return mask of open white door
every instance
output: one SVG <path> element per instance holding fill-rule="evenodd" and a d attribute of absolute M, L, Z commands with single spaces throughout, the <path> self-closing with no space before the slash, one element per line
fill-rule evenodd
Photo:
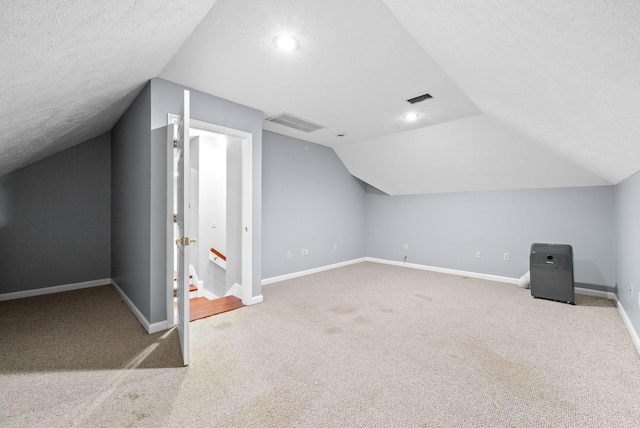
<path fill-rule="evenodd" d="M 179 339 L 185 367 L 189 364 L 189 325 L 190 321 L 189 304 L 189 252 L 187 247 L 194 241 L 189 238 L 190 230 L 190 215 L 189 211 L 190 191 L 189 139 L 190 93 L 185 90 L 183 103 L 178 121 L 177 149 L 177 213 L 176 220 L 178 233 L 177 246 L 177 324 Z"/>

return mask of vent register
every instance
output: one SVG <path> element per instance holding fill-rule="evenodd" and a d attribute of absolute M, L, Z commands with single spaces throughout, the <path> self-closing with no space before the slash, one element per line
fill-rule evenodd
<path fill-rule="evenodd" d="M 280 114 L 272 116 L 264 120 L 275 123 L 308 133 L 325 128 L 324 126 L 317 124 L 305 119 L 296 116 L 285 112 Z M 418 103 L 433 97 L 429 93 L 406 100 L 412 104 Z"/>
<path fill-rule="evenodd" d="M 278 115 L 272 116 L 264 120 L 275 123 L 276 123 L 309 133 L 326 127 L 312 122 L 302 118 L 292 115 L 288 113 L 283 113 Z"/>
<path fill-rule="evenodd" d="M 429 93 L 422 95 L 406 100 L 411 104 L 415 104 L 423 101 L 430 98 L 433 98 Z"/>

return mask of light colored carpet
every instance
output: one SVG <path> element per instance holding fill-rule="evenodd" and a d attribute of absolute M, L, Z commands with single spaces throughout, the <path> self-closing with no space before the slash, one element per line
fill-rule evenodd
<path fill-rule="evenodd" d="M 640 419 L 640 359 L 612 301 L 576 295 L 576 306 L 535 299 L 518 286 L 370 263 L 363 263 L 263 287 L 264 303 L 191 323 L 192 342 L 191 367 L 181 369 L 175 331 L 147 336 L 110 286 L 0 304 L 0 425 L 4 426 L 303 427 L 437 427 L 497 426 L 514 427 L 638 427 Z"/>

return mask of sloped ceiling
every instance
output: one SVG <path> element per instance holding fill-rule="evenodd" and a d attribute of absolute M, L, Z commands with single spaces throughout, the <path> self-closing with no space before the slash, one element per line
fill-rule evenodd
<path fill-rule="evenodd" d="M 517 130 L 535 142 L 547 146 L 612 183 L 617 183 L 640 169 L 640 4 L 637 0 L 596 1 L 574 0 L 552 1 L 521 1 L 499 0 L 484 1 L 454 0 L 427 1 L 421 0 L 383 0 L 407 30 L 484 113 Z"/>
<path fill-rule="evenodd" d="M 0 18 L 3 34 L 0 43 L 4 57 L 0 71 L 1 98 L 0 175 L 109 130 L 148 79 L 156 76 L 262 110 L 265 118 L 285 111 L 326 127 L 310 134 L 265 121 L 266 130 L 333 147 L 353 175 L 390 194 L 399 194 L 615 184 L 640 169 L 640 90 L 640 3 L 631 0 L 538 2 L 435 0 L 215 0 L 134 3 L 116 0 L 93 4 L 71 1 L 45 2 L 18 2 L 5 6 Z M 283 33 L 295 34 L 301 46 L 288 54 L 276 50 L 272 40 Z M 412 106 L 405 100 L 429 92 L 434 98 Z M 421 115 L 416 122 L 407 122 L 401 117 L 412 109 Z"/>
<path fill-rule="evenodd" d="M 265 121 L 265 129 L 333 147 L 353 175 L 392 195 L 436 192 L 602 185 L 617 183 L 640 169 L 640 133 L 638 85 L 640 75 L 638 6 L 630 1 L 618 3 L 588 2 L 514 2 L 495 0 L 481 2 L 406 0 L 298 1 L 220 0 L 159 76 L 260 109 L 266 117 L 286 111 L 327 127 L 309 134 Z M 283 33 L 293 34 L 301 41 L 299 50 L 286 54 L 275 50 L 272 39 Z M 434 98 L 413 106 L 406 103 L 407 98 L 429 92 Z M 416 122 L 403 122 L 402 115 L 413 108 L 422 115 Z"/>
<path fill-rule="evenodd" d="M 327 127 L 309 134 L 269 122 L 264 123 L 265 129 L 332 147 L 358 141 L 481 114 L 478 109 L 405 30 L 382 2 L 367 0 L 280 0 L 274 1 L 252 0 L 219 0 L 163 71 L 160 77 L 262 110 L 265 118 L 287 112 Z M 411 105 L 405 100 L 430 92 L 435 98 L 414 107 L 423 114 L 423 120 L 408 124 L 401 119 Z M 296 35 L 301 47 L 294 52 L 279 52 L 274 45 L 274 37 L 287 33 Z M 336 133 L 344 133 L 346 137 L 337 137 Z"/>
<path fill-rule="evenodd" d="M 109 131 L 128 107 L 147 81 L 158 74 L 211 7 L 216 0 L 132 2 L 128 0 L 88 1 L 59 0 L 55 1 L 30 0 L 2 2 L 0 17 L 0 140 L 0 176 L 4 174 Z"/>

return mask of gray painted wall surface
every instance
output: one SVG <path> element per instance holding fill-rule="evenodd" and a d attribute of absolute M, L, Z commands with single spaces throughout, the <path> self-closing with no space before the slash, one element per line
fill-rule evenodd
<path fill-rule="evenodd" d="M 615 286 L 614 227 L 614 186 L 594 187 L 457 193 L 390 197 L 376 192 L 367 193 L 366 241 L 367 256 L 399 261 L 406 255 L 407 262 L 438 267 L 516 278 L 528 271 L 530 247 L 533 242 L 571 244 L 574 250 L 574 272 L 577 285 L 595 288 Z M 503 253 L 510 253 L 510 261 L 503 261 Z M 481 258 L 475 258 L 475 251 L 481 251 Z M 409 251 L 404 251 L 404 244 L 409 244 Z"/>
<path fill-rule="evenodd" d="M 253 135 L 253 264 L 253 284 L 254 296 L 260 296 L 261 264 L 262 204 L 262 112 L 248 107 L 160 79 L 154 77 L 151 81 L 151 164 L 151 234 L 152 242 L 150 256 L 151 312 L 151 322 L 158 322 L 166 319 L 165 253 L 166 233 L 166 129 L 168 113 L 178 114 L 182 100 L 184 88 L 190 90 L 191 102 L 191 118 L 198 120 L 250 133 Z"/>
<path fill-rule="evenodd" d="M 617 185 L 615 195 L 615 217 L 616 231 L 615 235 L 616 251 L 616 278 L 618 285 L 618 298 L 633 325 L 636 332 L 640 335 L 640 297 L 637 293 L 640 293 L 640 174 L 635 174 Z M 630 295 L 629 288 L 633 284 L 632 292 Z"/>
<path fill-rule="evenodd" d="M 149 286 L 150 282 L 150 255 L 151 242 L 149 221 L 150 215 L 150 190 L 151 186 L 150 167 L 151 156 L 150 143 L 151 137 L 150 114 L 150 86 L 148 83 L 140 94 L 112 130 L 112 157 L 111 172 L 112 176 L 111 211 L 112 226 L 111 245 L 112 254 L 111 277 L 147 319 L 150 320 Z"/>
<path fill-rule="evenodd" d="M 366 195 L 362 182 L 350 175 L 333 150 L 327 147 L 265 131 L 263 135 L 263 278 L 269 278 L 359 258 L 365 256 L 364 238 L 365 230 L 364 226 Z M 309 256 L 301 256 L 301 249 L 309 249 Z M 286 258 L 286 251 L 291 251 L 291 259 Z M 333 244 L 337 244 L 337 251 L 333 250 Z"/>
<path fill-rule="evenodd" d="M 110 184 L 110 135 L 105 134 L 6 175 L 0 178 L 0 264 L 0 294 L 110 278 L 111 253 Z"/>

